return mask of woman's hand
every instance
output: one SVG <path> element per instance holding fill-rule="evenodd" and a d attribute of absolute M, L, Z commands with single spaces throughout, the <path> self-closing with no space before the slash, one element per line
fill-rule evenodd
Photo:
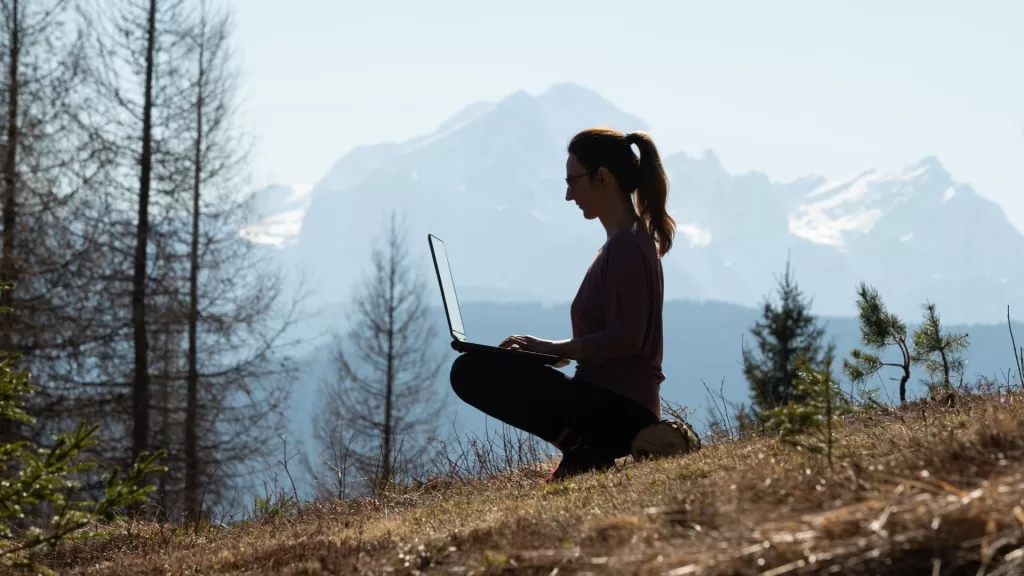
<path fill-rule="evenodd" d="M 542 339 L 527 335 L 515 335 L 505 338 L 498 347 L 522 350 L 546 354 L 560 355 L 559 346 L 557 342 Z"/>

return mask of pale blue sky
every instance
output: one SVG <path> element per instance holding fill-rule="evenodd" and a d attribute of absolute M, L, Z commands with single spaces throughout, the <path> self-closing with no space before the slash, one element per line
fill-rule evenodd
<path fill-rule="evenodd" d="M 236 8 L 238 49 L 245 69 L 246 115 L 249 129 L 258 137 L 253 176 L 257 183 L 314 183 L 352 146 L 409 138 L 426 133 L 471 101 L 500 98 L 520 88 L 536 94 L 555 82 L 572 81 L 592 88 L 619 107 L 646 120 L 665 153 L 713 148 L 729 171 L 759 170 L 780 181 L 814 173 L 838 179 L 872 168 L 890 170 L 934 153 L 955 177 L 1001 203 L 1018 228 L 1024 230 L 1024 0 L 693 1 L 520 1 L 232 0 Z"/>

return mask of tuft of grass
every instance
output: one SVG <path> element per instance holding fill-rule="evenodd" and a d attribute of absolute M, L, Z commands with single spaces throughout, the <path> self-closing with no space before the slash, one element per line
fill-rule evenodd
<path fill-rule="evenodd" d="M 74 543 L 35 558 L 66 574 L 138 575 L 195 572 L 207 574 L 520 573 L 753 574 L 779 575 L 823 573 L 864 574 L 972 573 L 1007 574 L 1024 571 L 1024 393 L 999 390 L 983 393 L 959 393 L 953 401 L 920 401 L 895 409 L 877 409 L 835 421 L 843 442 L 830 467 L 826 458 L 772 438 L 754 436 L 705 445 L 701 451 L 678 458 L 635 463 L 625 459 L 612 471 L 584 475 L 558 484 L 543 486 L 541 479 L 554 462 L 489 475 L 485 478 L 426 482 L 398 491 L 347 502 L 315 502 L 304 505 L 301 515 L 270 515 L 230 527 L 205 529 L 198 534 L 153 524 L 122 526 L 123 534 L 101 541 Z"/>

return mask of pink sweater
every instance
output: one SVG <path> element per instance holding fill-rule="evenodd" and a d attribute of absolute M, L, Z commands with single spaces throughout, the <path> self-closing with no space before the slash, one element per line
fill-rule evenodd
<path fill-rule="evenodd" d="M 580 341 L 582 357 L 577 359 L 576 378 L 605 388 L 636 401 L 650 409 L 657 417 L 661 418 L 660 386 L 665 378 L 662 370 L 663 348 L 663 330 L 662 321 L 664 284 L 662 266 L 654 240 L 642 227 L 620 230 L 610 236 L 591 264 L 571 305 L 571 321 L 574 338 Z"/>

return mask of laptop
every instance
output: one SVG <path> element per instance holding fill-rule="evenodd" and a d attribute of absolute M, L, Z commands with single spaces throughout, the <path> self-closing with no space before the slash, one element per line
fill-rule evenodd
<path fill-rule="evenodd" d="M 544 365 L 562 367 L 569 364 L 569 360 L 553 355 L 521 350 L 510 349 L 470 342 L 467 340 L 466 333 L 462 320 L 449 262 L 444 243 L 441 239 L 432 234 L 427 234 L 439 286 L 452 340 L 451 345 L 453 349 L 461 353 L 468 352 L 479 352 L 500 355 L 506 355 L 526 361 L 534 361 Z"/>

